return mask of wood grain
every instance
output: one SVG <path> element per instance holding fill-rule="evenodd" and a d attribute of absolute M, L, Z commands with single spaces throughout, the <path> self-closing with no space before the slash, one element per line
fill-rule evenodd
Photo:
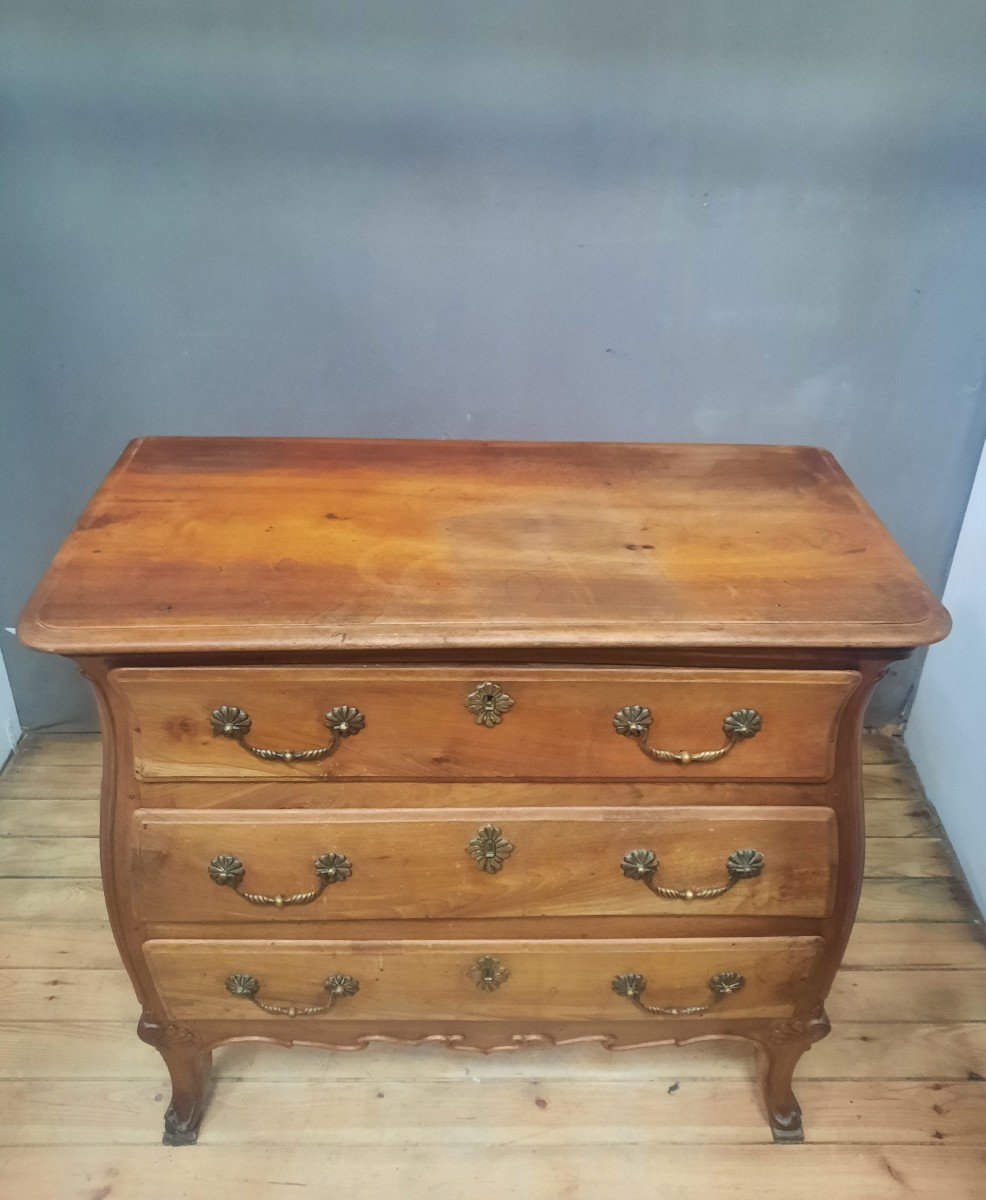
<path fill-rule="evenodd" d="M 0 877 L 10 878 L 53 877 L 76 877 L 93 878 L 99 876 L 99 846 L 97 837 L 81 838 L 20 837 L 16 838 L 0 838 Z"/>
<path fill-rule="evenodd" d="M 836 977 L 831 1004 L 833 1020 L 872 1023 L 933 1022 L 946 1012 L 955 1021 L 984 1021 L 986 967 L 974 969 L 927 970 L 895 969 L 843 971 Z M 70 1018 L 98 1021 L 136 1020 L 139 1011 L 121 967 L 100 970 L 90 966 L 82 968 L 63 962 L 44 968 L 15 968 L 0 972 L 0 991 L 7 1020 L 61 1021 Z M 257 947 L 269 947 L 271 943 L 225 943 L 224 955 L 243 963 L 249 954 L 256 963 Z M 603 998 L 610 1021 L 635 1020 L 629 1007 L 611 1007 L 615 1001 L 604 988 Z M 316 995 L 327 972 L 319 974 L 318 963 L 309 975 L 291 975 Z M 241 1020 L 255 1017 L 266 1020 L 249 1004 L 233 1010 Z M 470 956 L 444 950 L 443 957 L 466 966 Z M 511 980 L 487 1006 L 489 1011 L 507 997 Z M 358 1016 L 340 1006 L 337 1019 L 358 1021 Z M 226 976 L 213 973 L 210 977 L 220 993 Z M 699 975 L 695 991 L 701 996 L 708 976 Z M 652 979 L 648 990 L 653 1001 L 656 984 Z M 716 1014 L 725 1016 L 736 1007 L 732 1005 Z M 456 975 L 449 986 L 458 988 L 461 979 Z M 466 1019 L 462 1018 L 451 1028 L 458 1030 Z M 201 962 L 193 956 L 185 961 Z M 482 1019 L 491 1019 L 488 1010 Z"/>
<path fill-rule="evenodd" d="M 956 967 L 986 969 L 986 947 L 983 943 L 983 929 L 981 924 L 971 920 L 966 923 L 936 923 L 930 919 L 923 922 L 873 923 L 859 920 L 854 927 L 844 960 L 843 969 L 951 968 Z M 871 885 L 866 881 L 862 891 L 865 898 Z"/>
<path fill-rule="evenodd" d="M 948 631 L 948 617 L 829 454 L 807 447 L 566 444 L 423 441 L 150 438 L 131 443 L 82 516 L 25 611 L 18 633 L 36 649 L 78 655 L 189 651 L 375 653 L 497 646 L 526 658 L 534 648 L 571 649 L 577 658 L 594 648 L 751 647 L 906 647 L 937 640 Z"/>
<path fill-rule="evenodd" d="M 474 668 L 379 668 L 249 667 L 114 670 L 109 675 L 110 688 L 122 696 L 134 728 L 135 771 L 141 779 L 226 778 L 326 779 L 615 778 L 682 782 L 709 779 L 820 780 L 833 771 L 836 721 L 861 679 L 856 671 L 751 671 L 544 668 L 533 672 L 487 663 Z M 366 716 L 365 730 L 346 740 L 332 757 L 313 763 L 266 761 L 247 753 L 236 740 L 214 734 L 209 715 L 221 705 L 244 709 L 253 722 L 249 741 L 259 747 L 298 751 L 318 748 L 329 743 L 323 715 L 337 705 L 355 706 Z M 735 709 L 755 709 L 763 719 L 762 732 L 737 744 L 723 759 L 684 765 L 654 762 L 613 728 L 613 715 L 627 705 L 647 706 L 653 714 L 650 745 L 695 753 L 724 747 L 723 719 Z M 514 706 L 493 729 L 479 725 L 464 701 L 486 679 L 495 680 L 514 701 Z"/>
<path fill-rule="evenodd" d="M 541 784 L 536 798 L 545 809 L 598 803 L 602 806 L 711 803 L 764 804 L 818 803 L 818 794 L 790 787 L 731 788 L 727 785 L 664 785 L 608 783 L 603 793 L 597 785 L 581 783 Z M 99 794 L 90 790 L 72 798 L 51 793 L 33 781 L 19 786 L 19 795 L 3 795 L 0 779 L 0 836 L 95 836 L 98 831 Z M 159 784 L 140 789 L 146 806 L 201 808 L 319 808 L 322 798 L 319 787 L 286 789 L 279 784 Z M 489 795 L 484 784 L 363 784 L 333 794 L 333 811 L 383 807 L 408 807 L 407 800 L 414 799 L 414 807 L 475 808 Z M 872 837 L 934 837 L 940 834 L 939 824 L 927 804 L 883 798 L 866 801 L 866 829 Z M 532 799 L 530 784 L 497 784 L 497 798 L 504 807 L 520 806 Z"/>
<path fill-rule="evenodd" d="M 952 873 L 945 846 L 940 838 L 923 838 L 903 839 L 892 837 L 869 837 L 866 843 L 866 855 L 865 872 L 867 878 L 948 878 Z"/>
<path fill-rule="evenodd" d="M 87 922 L 44 921 L 40 919 L 4 920 L 0 923 L 0 969 L 69 966 L 82 969 L 111 969 L 119 967 L 119 953 L 104 914 L 102 920 Z"/>
<path fill-rule="evenodd" d="M 804 1138 L 792 1077 L 800 1057 L 830 1030 L 824 1006 L 926 1022 L 946 1002 L 964 1024 L 981 1018 L 978 970 L 910 983 L 891 968 L 834 979 L 849 940 L 864 874 L 862 784 L 897 808 L 909 786 L 913 829 L 921 828 L 921 796 L 891 744 L 863 765 L 859 739 L 866 699 L 889 663 L 946 634 L 949 620 L 829 455 L 807 448 L 620 446 L 152 439 L 132 444 L 84 514 L 21 618 L 27 644 L 72 656 L 95 690 L 104 734 L 99 859 L 108 920 L 140 1010 L 137 1037 L 158 1050 L 171 1078 L 165 1144 L 193 1143 L 205 1110 L 213 1049 L 233 1039 L 298 1040 L 354 1050 L 379 1039 L 495 1050 L 590 1041 L 612 1048 L 742 1037 L 756 1046 L 758 1098 L 776 1141 Z M 96 924 L 92 848 L 23 820 L 0 856 L 0 912 L 13 921 Z M 967 902 L 931 843 L 876 847 L 863 912 L 875 921 L 968 921 Z M 661 881 L 702 890 L 732 830 L 765 851 L 766 877 L 730 891 L 719 909 L 664 907 L 616 876 L 617 855 L 663 830 L 660 867 Z M 72 964 L 0 971 L 8 1012 L 122 1020 L 113 972 Z M 249 857 L 250 886 L 276 894 L 314 884 L 280 882 L 303 861 L 327 851 L 354 855 L 354 875 L 277 923 L 207 880 L 206 854 Z M 282 1005 L 317 1005 L 328 973 L 358 976 L 361 987 L 326 1013 L 264 1012 L 226 991 L 227 976 L 246 971 L 260 979 L 264 998 Z M 517 862 L 494 881 L 479 879 L 462 846 L 473 822 L 515 828 Z M 658 762 L 614 729 L 613 713 L 639 704 L 652 712 L 651 748 L 682 752 L 678 761 Z M 99 769 L 68 751 L 48 780 L 62 801 L 87 800 Z M 486 730 L 466 708 L 467 694 L 491 679 L 513 698 L 504 722 Z M 367 723 L 313 764 L 296 758 L 326 744 L 325 711 L 358 706 Z M 249 710 L 256 754 L 209 719 L 222 704 Z M 13 765 L 0 804 L 27 801 L 37 783 L 31 762 Z M 478 990 L 466 968 L 490 953 L 508 958 L 496 989 Z M 764 723 L 755 737 L 725 742 L 733 709 L 756 709 Z M 648 976 L 648 999 L 636 1007 L 609 985 L 626 971 Z M 732 970 L 747 981 L 712 1010 L 709 977 Z M 972 1125 L 942 1102 L 932 1108 L 959 1143 Z M 592 782 L 598 793 L 580 807 L 564 788 Z M 434 785 L 450 784 L 449 805 L 420 803 Z M 9 1101 L 31 1122 L 31 1104 L 10 1088 Z M 912 1098 L 906 1117 L 923 1126 L 923 1101 Z M 504 792 L 528 785 L 528 796 L 510 807 Z M 322 845 L 326 834 L 345 836 L 347 847 Z M 468 805 L 463 787 L 487 785 Z"/>
<path fill-rule="evenodd" d="M 0 837 L 12 838 L 40 836 L 64 838 L 89 837 L 98 835 L 99 813 L 99 791 L 88 791 L 76 797 L 67 797 L 50 792 L 33 781 L 20 785 L 20 795 L 13 795 L 4 791 L 0 779 Z"/>
<path fill-rule="evenodd" d="M 709 781 L 684 774 L 675 780 L 611 780 L 587 782 L 573 779 L 526 781 L 442 781 L 418 779 L 398 782 L 371 780 L 298 779 L 306 786 L 285 786 L 285 780 L 247 778 L 236 780 L 137 781 L 137 791 L 143 808 L 238 809 L 312 809 L 335 811 L 372 809 L 485 808 L 493 801 L 504 808 L 534 807 L 540 810 L 575 807 L 666 807 L 704 805 L 780 806 L 828 804 L 827 790 L 816 784 L 801 783 Z"/>
<path fill-rule="evenodd" d="M 96 733 L 59 733 L 27 730 L 17 745 L 15 757 L 9 762 L 3 773 L 4 780 L 14 768 L 39 769 L 46 774 L 63 766 L 102 767 L 102 741 Z M 882 750 L 879 755 L 881 762 L 888 757 Z"/>
<path fill-rule="evenodd" d="M 345 816 L 322 812 L 136 813 L 136 884 L 143 915 L 147 921 L 347 921 L 383 918 L 622 915 L 728 914 L 825 916 L 833 901 L 837 851 L 834 813 L 825 809 L 566 809 L 549 818 L 533 809 L 493 809 L 501 840 L 513 848 L 496 873 L 482 871 L 467 846 L 490 821 L 490 810 L 457 813 L 453 819 L 440 810 L 370 811 Z M 206 870 L 217 853 L 231 854 L 245 865 L 244 890 L 269 894 L 305 892 L 317 885 L 312 863 L 325 852 L 345 853 L 352 866 L 350 878 L 327 888 L 312 903 L 283 909 L 254 907 L 229 887 L 218 887 Z M 658 897 L 641 881 L 627 879 L 619 864 L 635 847 L 653 848 L 660 858 L 654 882 L 675 889 L 723 886 L 730 880 L 725 861 L 737 848 L 756 848 L 765 858 L 760 876 L 740 881 L 722 897 L 688 902 Z"/>
<path fill-rule="evenodd" d="M 106 904 L 103 890 L 99 878 L 63 878 L 59 879 L 39 878 L 1 878 L 0 883 L 0 910 L 4 921 L 51 921 L 71 923 L 75 922 L 90 923 L 106 919 Z"/>
<path fill-rule="evenodd" d="M 15 1147 L 0 1152 L 0 1167 L 14 1195 L 30 1194 L 36 1200 L 99 1200 L 118 1195 L 130 1200 L 160 1200 L 162 1181 L 168 1181 L 171 1195 L 194 1200 L 207 1195 L 206 1187 L 218 1178 L 241 1200 L 292 1200 L 325 1194 L 325 1181 L 347 1179 L 357 1158 L 364 1193 L 385 1199 L 459 1195 L 465 1178 L 494 1180 L 499 1200 L 597 1200 L 601 1179 L 615 1193 L 635 1200 L 643 1191 L 680 1200 L 705 1200 L 717 1194 L 745 1197 L 736 1180 L 755 1180 L 757 1200 L 792 1200 L 792 1174 L 797 1171 L 797 1200 L 900 1200 L 907 1196 L 947 1195 L 950 1200 L 980 1200 L 986 1149 L 945 1145 L 813 1145 L 798 1149 L 797 1164 L 768 1145 L 718 1146 L 713 1154 L 707 1145 L 664 1145 L 656 1155 L 652 1144 L 525 1145 L 522 1139 L 495 1145 L 450 1143 L 439 1152 L 432 1146 L 375 1146 L 371 1155 L 348 1145 L 240 1145 L 211 1144 L 207 1136 L 193 1155 L 176 1154 L 158 1145 L 122 1145 Z M 483 1119 L 469 1105 L 458 1120 Z"/>
<path fill-rule="evenodd" d="M 986 970 L 986 948 L 983 944 L 982 928 L 977 924 L 926 922 L 856 923 L 842 971 L 914 968 L 958 968 Z M 104 916 L 101 921 L 91 922 L 8 920 L 0 922 L 0 967 L 43 968 L 70 966 L 81 969 L 115 969 L 119 967 L 119 954 Z"/>
<path fill-rule="evenodd" d="M 922 920 L 967 922 L 975 918 L 974 906 L 964 883 L 953 878 L 939 879 L 890 878 L 871 880 L 861 900 L 858 912 L 861 921 L 913 921 Z"/>
<path fill-rule="evenodd" d="M 820 1200 L 890 1200 L 941 1194 L 957 1200 L 979 1200 L 986 1163 L 978 1078 L 986 1076 L 986 1021 L 957 1022 L 954 1016 L 986 991 L 986 950 L 971 911 L 959 906 L 947 924 L 935 923 L 939 893 L 910 892 L 914 920 L 856 924 L 836 986 L 842 1008 L 831 1035 L 801 1059 L 799 1092 L 810 1113 L 807 1145 L 790 1154 L 768 1145 L 750 1094 L 750 1047 L 723 1041 L 608 1055 L 593 1044 L 488 1057 L 383 1045 L 353 1056 L 297 1047 L 289 1051 L 248 1043 L 217 1051 L 215 1073 L 223 1088 L 194 1152 L 176 1152 L 154 1144 L 167 1095 L 163 1065 L 153 1050 L 132 1036 L 137 1007 L 100 907 L 94 921 L 66 921 L 73 892 L 58 896 L 67 911 L 48 904 L 46 890 L 58 880 L 14 879 L 2 902 L 27 889 L 22 917 L 12 920 L 0 902 L 0 981 L 11 976 L 15 1008 L 0 1010 L 0 1072 L 16 1089 L 0 1093 L 5 1142 L 0 1152 L 0 1177 L 9 1193 L 44 1200 L 157 1200 L 163 1194 L 205 1200 L 219 1178 L 243 1200 L 277 1200 L 324 1193 L 326 1178 L 346 1178 L 358 1160 L 361 1188 L 384 1199 L 459 1194 L 463 1179 L 489 1177 L 504 1200 L 587 1200 L 598 1195 L 600 1181 L 630 1197 L 657 1192 L 688 1200 L 754 1187 L 758 1200 Z M 66 864 L 72 862 L 71 833 L 96 834 L 95 801 L 59 801 L 45 783 L 48 746 L 55 766 L 70 758 L 92 761 L 97 739 L 30 735 L 31 794 L 8 800 L 0 777 L 0 825 L 46 836 L 69 833 Z M 907 844 L 918 834 L 909 794 L 915 785 L 910 775 L 867 804 L 869 832 L 877 811 L 882 835 Z M 520 1119 L 530 1122 L 564 1103 L 569 1142 L 545 1145 L 544 1130 L 511 1131 L 510 1101 L 504 1091 L 491 1095 L 487 1081 L 517 1090 Z M 674 1107 L 646 1109 L 648 1124 L 626 1119 L 627 1106 L 659 1090 L 669 1101 L 700 1086 L 705 1089 L 691 1126 Z M 434 1117 L 419 1089 L 424 1084 L 445 1089 L 451 1128 L 467 1130 L 464 1144 L 435 1133 L 447 1109 Z M 219 1111 L 238 1096 L 254 1105 L 259 1121 L 233 1142 L 240 1121 Z M 382 1105 L 393 1101 L 398 1086 L 398 1103 L 387 1110 L 394 1140 L 364 1153 Z M 347 1120 L 353 1094 L 336 1090 L 335 1082 L 366 1087 L 367 1124 Z M 864 759 L 902 761 L 899 742 L 868 737 Z M 979 1126 L 977 1146 L 957 1145 L 951 1123 L 954 1114 Z M 748 1116 L 750 1141 L 736 1145 L 734 1124 L 719 1121 L 725 1107 Z M 272 1101 L 268 1087 L 277 1080 L 300 1091 L 295 1109 Z M 890 1011 L 917 1013 L 925 1003 L 936 1007 L 929 1020 L 887 1020 Z M 303 1111 L 301 1097 L 321 1096 L 322 1112 Z M 587 1089 L 577 1102 L 564 1100 L 566 1082 Z M 23 1117 L 17 1115 L 26 1085 L 35 1095 Z M 29 865 L 33 842 L 10 854 Z M 43 870 L 63 870 L 46 848 Z M 309 1141 L 300 1145 L 291 1120 L 299 1121 Z M 880 882 L 866 880 L 863 903 Z M 934 1085 L 965 1084 L 959 1093 Z M 625 1091 L 631 1082 L 648 1093 Z"/>
<path fill-rule="evenodd" d="M 213 1076 L 217 1079 L 307 1081 L 320 1086 L 331 1080 L 415 1081 L 424 1080 L 466 1084 L 474 1079 L 549 1079 L 635 1081 L 731 1080 L 750 1081 L 752 1048 L 741 1041 L 719 1040 L 650 1047 L 647 1052 L 608 1053 L 595 1044 L 525 1048 L 521 1055 L 503 1054 L 486 1056 L 457 1052 L 438 1045 L 414 1047 L 378 1042 L 367 1053 L 340 1055 L 316 1046 L 296 1045 L 289 1050 L 254 1042 L 235 1043 L 216 1050 Z M 840 1021 L 831 1036 L 818 1043 L 799 1065 L 799 1078 L 831 1080 L 875 1079 L 968 1081 L 971 1075 L 986 1075 L 986 1022 L 936 1022 Z M 25 1020 L 9 1018 L 0 1023 L 0 1077 L 47 1080 L 56 1061 L 59 1077 L 66 1079 L 162 1079 L 162 1063 L 151 1048 L 133 1037 L 133 1020 Z"/>
<path fill-rule="evenodd" d="M 684 1083 L 674 1092 L 649 1082 L 491 1080 L 471 1085 L 476 1099 L 465 1101 L 460 1088 L 417 1080 L 412 1082 L 338 1081 L 314 1089 L 308 1081 L 218 1081 L 203 1142 L 237 1149 L 267 1141 L 275 1124 L 279 1148 L 293 1145 L 367 1147 L 406 1145 L 410 1125 L 418 1145 L 442 1155 L 452 1128 L 458 1145 L 482 1146 L 499 1143 L 565 1147 L 700 1144 L 709 1149 L 709 1112 L 715 1112 L 716 1145 L 763 1145 L 770 1137 L 749 1082 L 720 1081 Z M 885 1081 L 830 1082 L 805 1080 L 799 1089 L 813 1116 L 813 1143 L 982 1147 L 986 1112 L 986 1088 L 970 1082 Z M 0 1128 L 0 1144 L 91 1145 L 151 1144 L 158 1130 L 168 1096 L 150 1081 L 53 1081 L 42 1093 L 31 1081 L 0 1083 L 0 1111 L 11 1115 Z M 788 1159 L 788 1186 L 797 1167 Z"/>
<path fill-rule="evenodd" d="M 654 1022 L 652 1017 L 613 992 L 611 981 L 622 973 L 635 972 L 650 978 L 647 1002 L 663 1006 L 702 1005 L 711 999 L 707 981 L 718 972 L 738 972 L 747 979 L 743 989 L 726 998 L 715 1014 L 784 1016 L 791 1012 L 822 947 L 821 939 L 717 938 L 611 942 L 468 942 L 435 944 L 426 942 L 289 942 L 150 941 L 143 951 L 170 1016 L 179 1019 L 257 1019 L 258 1008 L 228 994 L 224 981 L 234 973 L 246 973 L 261 980 L 262 997 L 281 1004 L 316 1004 L 324 999 L 323 980 L 339 973 L 359 980 L 359 994 L 335 1005 L 321 1020 L 396 1020 L 431 1019 L 448 1022 L 573 1019 Z M 466 972 L 477 958 L 492 955 L 509 971 L 509 978 L 493 991 L 482 991 Z"/>

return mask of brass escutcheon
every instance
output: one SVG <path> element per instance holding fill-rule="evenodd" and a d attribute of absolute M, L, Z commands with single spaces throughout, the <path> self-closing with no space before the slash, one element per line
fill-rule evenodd
<path fill-rule="evenodd" d="M 468 695 L 465 701 L 465 707 L 476 716 L 476 723 L 487 728 L 492 728 L 501 723 L 503 717 L 514 705 L 514 699 L 506 694 L 498 683 L 486 682 L 478 685 L 476 689 Z"/>
<path fill-rule="evenodd" d="M 477 958 L 467 969 L 467 974 L 480 990 L 492 992 L 498 989 L 510 976 L 510 971 L 494 957 L 487 955 Z"/>
<path fill-rule="evenodd" d="M 503 838 L 501 829 L 491 824 L 480 828 L 465 849 L 476 861 L 477 868 L 484 872 L 492 874 L 501 871 L 505 860 L 513 854 L 514 846 Z"/>

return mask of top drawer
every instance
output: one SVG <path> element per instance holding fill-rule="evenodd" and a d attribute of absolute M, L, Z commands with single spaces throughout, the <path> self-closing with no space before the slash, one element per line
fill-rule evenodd
<path fill-rule="evenodd" d="M 861 677 L 846 671 L 776 671 L 609 668 L 469 669 L 458 668 L 232 667 L 228 668 L 120 669 L 110 674 L 132 718 L 137 776 L 154 779 L 467 779 L 786 780 L 822 780 L 831 776 L 839 715 Z M 361 716 L 339 711 L 326 725 L 326 714 L 336 709 L 358 709 Z M 488 680 L 502 689 L 491 696 L 480 686 Z M 666 749 L 679 757 L 661 758 Z"/>

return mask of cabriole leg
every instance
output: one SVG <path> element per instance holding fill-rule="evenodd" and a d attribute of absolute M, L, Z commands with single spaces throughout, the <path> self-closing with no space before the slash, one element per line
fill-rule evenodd
<path fill-rule="evenodd" d="M 830 1031 L 830 1024 L 822 1008 L 809 1016 L 777 1023 L 757 1046 L 759 1090 L 775 1143 L 794 1144 L 804 1142 L 801 1109 L 792 1089 L 793 1073 L 801 1056 Z"/>
<path fill-rule="evenodd" d="M 192 1030 L 185 1026 L 168 1023 L 160 1023 L 143 1013 L 138 1026 L 138 1036 L 158 1050 L 168 1068 L 172 1086 L 172 1098 L 165 1115 L 163 1145 L 178 1146 L 195 1144 L 205 1107 L 206 1093 L 211 1075 L 212 1051 L 202 1049 Z"/>

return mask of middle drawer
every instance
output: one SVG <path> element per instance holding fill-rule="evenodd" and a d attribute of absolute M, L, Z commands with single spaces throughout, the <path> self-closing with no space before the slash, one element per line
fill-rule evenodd
<path fill-rule="evenodd" d="M 539 813 L 530 809 L 365 811 L 344 814 L 303 811 L 138 811 L 135 816 L 137 897 L 145 922 L 229 922 L 619 915 L 730 915 L 824 917 L 832 910 L 838 853 L 835 814 L 825 807 L 572 808 Z"/>

